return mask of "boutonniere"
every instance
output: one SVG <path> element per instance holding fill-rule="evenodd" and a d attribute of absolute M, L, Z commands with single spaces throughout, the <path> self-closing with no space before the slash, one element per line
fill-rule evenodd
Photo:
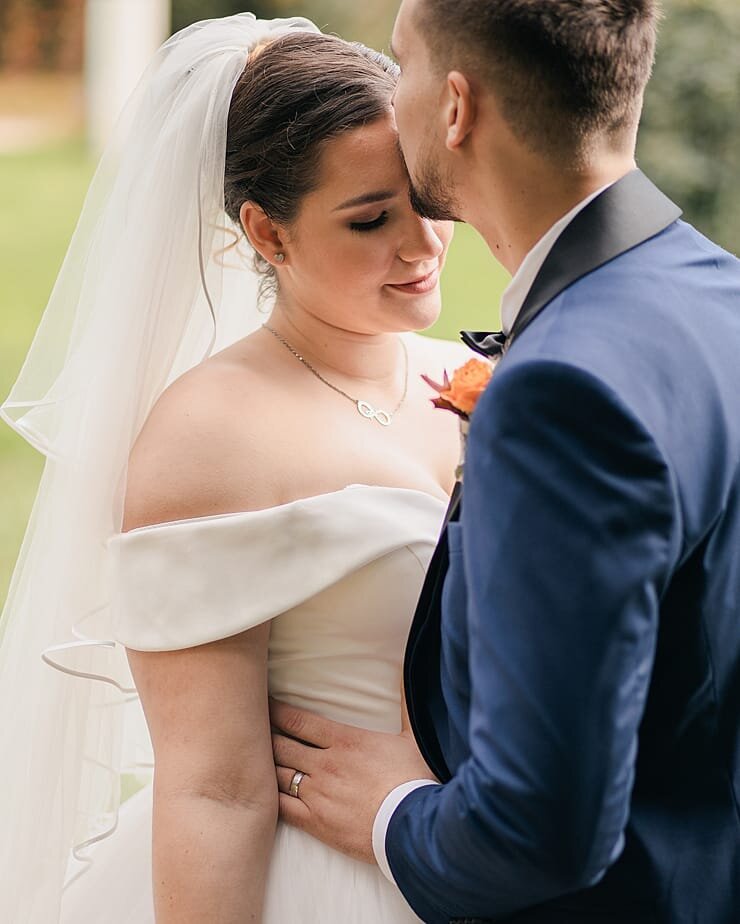
<path fill-rule="evenodd" d="M 460 422 L 461 456 L 456 471 L 456 479 L 461 482 L 463 478 L 463 473 L 466 444 L 471 418 L 480 397 L 490 382 L 494 367 L 490 362 L 473 358 L 455 371 L 451 379 L 445 370 L 443 384 L 437 383 L 426 376 L 422 376 L 425 382 L 437 392 L 438 396 L 431 400 L 435 407 L 452 412 L 458 416 Z"/>

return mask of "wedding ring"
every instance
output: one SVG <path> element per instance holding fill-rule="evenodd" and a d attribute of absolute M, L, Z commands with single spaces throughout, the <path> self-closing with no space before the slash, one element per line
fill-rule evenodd
<path fill-rule="evenodd" d="M 305 775 L 302 771 L 296 771 L 294 774 L 289 787 L 289 792 L 292 797 L 299 798 L 299 787 L 301 782 Z"/>

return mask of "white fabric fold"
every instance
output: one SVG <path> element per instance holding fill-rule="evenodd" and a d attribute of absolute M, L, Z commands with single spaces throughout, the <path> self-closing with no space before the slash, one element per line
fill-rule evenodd
<path fill-rule="evenodd" d="M 341 490 L 258 511 L 209 516 L 139 528 L 112 537 L 108 542 L 114 585 L 112 617 L 116 641 L 136 650 L 174 650 L 191 647 L 237 634 L 298 606 L 353 572 L 390 553 L 438 534 L 443 502 L 421 491 L 353 484 Z M 393 496 L 393 504 L 379 503 L 379 491 Z"/>

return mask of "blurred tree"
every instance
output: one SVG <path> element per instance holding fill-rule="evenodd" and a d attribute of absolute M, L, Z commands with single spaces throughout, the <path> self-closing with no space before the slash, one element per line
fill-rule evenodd
<path fill-rule="evenodd" d="M 671 196 L 684 208 L 686 219 L 733 253 L 740 253 L 740 6 L 736 0 L 666 0 L 655 70 L 647 94 L 638 151 L 640 166 Z"/>

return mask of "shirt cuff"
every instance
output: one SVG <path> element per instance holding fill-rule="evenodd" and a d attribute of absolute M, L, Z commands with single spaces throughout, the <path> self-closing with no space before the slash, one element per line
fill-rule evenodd
<path fill-rule="evenodd" d="M 385 877 L 395 885 L 396 884 L 388 863 L 385 846 L 387 830 L 393 815 L 401 802 L 412 792 L 421 787 L 431 785 L 439 785 L 436 780 L 419 779 L 407 782 L 400 785 L 390 792 L 381 805 L 378 811 L 373 825 L 372 840 L 374 854 L 379 867 Z"/>

